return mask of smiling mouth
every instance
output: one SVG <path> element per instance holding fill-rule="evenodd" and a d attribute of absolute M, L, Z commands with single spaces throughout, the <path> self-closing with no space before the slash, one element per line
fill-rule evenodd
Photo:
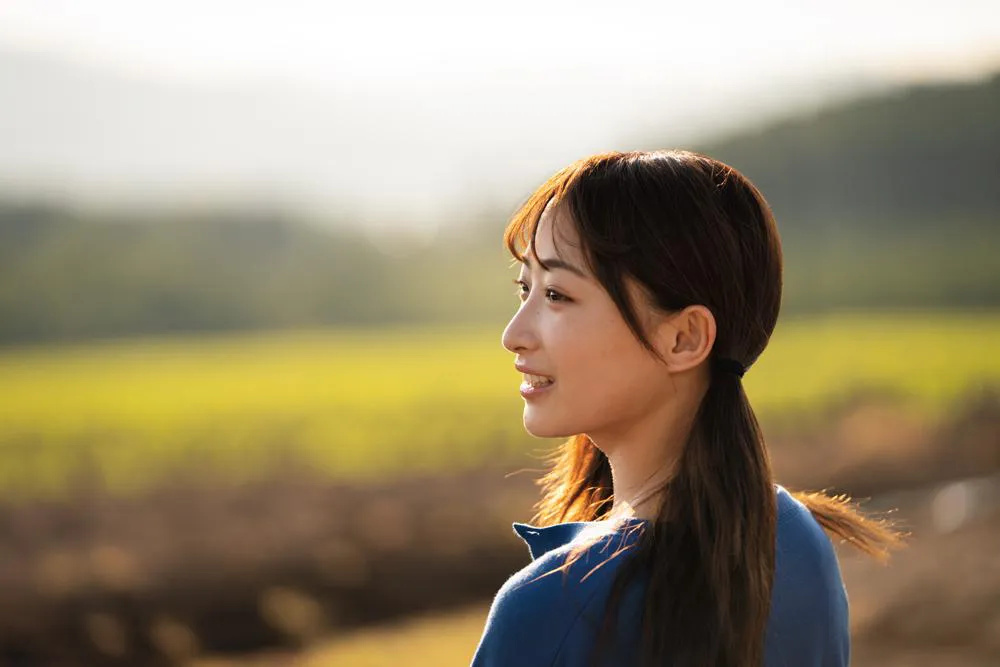
<path fill-rule="evenodd" d="M 554 383 L 554 379 L 544 376 L 527 374 L 523 374 L 525 383 L 534 388 L 544 387 Z"/>

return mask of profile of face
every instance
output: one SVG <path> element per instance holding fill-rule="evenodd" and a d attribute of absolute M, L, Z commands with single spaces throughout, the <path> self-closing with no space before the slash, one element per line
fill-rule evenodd
<path fill-rule="evenodd" d="M 533 248 L 526 249 L 518 280 L 521 304 L 502 334 L 503 347 L 516 355 L 515 364 L 520 370 L 552 380 L 551 384 L 537 384 L 538 379 L 526 374 L 520 390 L 525 400 L 523 417 L 525 429 L 536 437 L 565 437 L 585 433 L 598 444 L 626 439 L 644 422 L 660 419 L 678 390 L 677 372 L 689 369 L 705 359 L 712 341 L 696 340 L 709 332 L 695 332 L 694 338 L 672 325 L 666 314 L 655 312 L 633 283 L 628 285 L 649 339 L 669 363 L 656 358 L 634 335 L 609 294 L 588 269 L 568 206 L 554 206 L 550 203 L 540 218 Z M 708 323 L 697 312 L 692 319 L 702 327 L 711 326 L 714 339 L 714 322 Z M 548 265 L 552 272 L 543 270 L 536 258 Z"/>

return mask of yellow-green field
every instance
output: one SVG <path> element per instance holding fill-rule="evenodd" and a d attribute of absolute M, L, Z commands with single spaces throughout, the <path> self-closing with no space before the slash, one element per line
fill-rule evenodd
<path fill-rule="evenodd" d="M 541 443 L 524 436 L 520 422 L 521 401 L 511 355 L 500 347 L 500 330 L 414 329 L 364 332 L 333 331 L 235 335 L 93 343 L 84 345 L 7 348 L 0 353 L 0 484 L 8 495 L 58 495 L 85 475 L 120 493 L 144 489 L 178 471 L 196 469 L 240 480 L 266 475 L 279 459 L 291 457 L 327 474 L 353 477 L 478 463 L 492 457 L 511 457 Z M 782 321 L 766 352 L 744 379 L 754 407 L 762 415 L 813 413 L 859 391 L 882 391 L 913 401 L 925 410 L 942 411 L 976 388 L 1000 385 L 1000 314 L 859 314 Z"/>

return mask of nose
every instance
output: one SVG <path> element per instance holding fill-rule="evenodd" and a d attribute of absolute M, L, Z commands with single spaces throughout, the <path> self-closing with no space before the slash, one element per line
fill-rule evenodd
<path fill-rule="evenodd" d="M 537 336 L 534 330 L 533 319 L 531 311 L 525 302 L 518 310 L 507 325 L 502 335 L 502 344 L 506 350 L 516 354 L 536 347 L 538 343 Z"/>

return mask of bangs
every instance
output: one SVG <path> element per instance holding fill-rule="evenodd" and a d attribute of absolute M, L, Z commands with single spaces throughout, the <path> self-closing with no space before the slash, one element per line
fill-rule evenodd
<path fill-rule="evenodd" d="M 595 155 L 575 162 L 556 173 L 540 186 L 514 214 L 504 232 L 504 243 L 515 262 L 525 263 L 526 259 L 525 254 L 530 244 L 532 255 L 542 268 L 549 270 L 538 258 L 535 252 L 535 239 L 541 215 L 550 202 L 559 205 L 576 186 L 581 177 L 603 162 L 619 157 L 620 153 L 615 152 Z"/>

